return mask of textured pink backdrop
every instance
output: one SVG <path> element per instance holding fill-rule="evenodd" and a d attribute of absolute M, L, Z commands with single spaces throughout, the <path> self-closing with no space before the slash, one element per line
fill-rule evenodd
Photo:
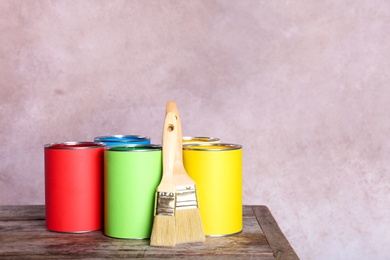
<path fill-rule="evenodd" d="M 160 143 L 165 104 L 169 100 L 176 101 L 181 112 L 184 135 L 217 136 L 224 142 L 243 144 L 244 204 L 263 204 L 269 207 L 292 245 L 302 259 L 384 259 L 390 256 L 390 136 L 390 2 L 386 0 L 326 1 L 92 1 L 21 1 L 1 0 L 0 5 L 0 143 L 0 204 L 44 204 L 43 145 L 52 142 L 92 140 L 95 136 L 109 134 L 143 134 L 151 136 L 153 143 Z"/>

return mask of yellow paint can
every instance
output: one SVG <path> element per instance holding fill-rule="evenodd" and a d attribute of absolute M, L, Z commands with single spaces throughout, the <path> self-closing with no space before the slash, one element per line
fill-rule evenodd
<path fill-rule="evenodd" d="M 203 225 L 206 236 L 223 236 L 236 234 L 241 232 L 243 227 L 242 220 L 242 145 L 218 143 L 219 144 L 195 144 L 183 146 L 183 160 L 185 169 L 191 178 L 196 182 L 198 202 Z"/>

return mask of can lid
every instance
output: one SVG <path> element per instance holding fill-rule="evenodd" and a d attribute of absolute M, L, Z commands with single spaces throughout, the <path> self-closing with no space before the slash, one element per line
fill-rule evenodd
<path fill-rule="evenodd" d="M 187 136 L 183 137 L 183 141 L 184 143 L 187 142 L 199 141 L 200 142 L 216 142 L 220 141 L 220 139 L 215 137 L 185 137 Z"/>
<path fill-rule="evenodd" d="M 117 146 L 105 147 L 106 151 L 119 152 L 144 152 L 153 151 L 162 150 L 162 146 L 161 145 L 145 144 L 141 144 L 137 145 L 129 145 Z"/>
<path fill-rule="evenodd" d="M 237 144 L 217 143 L 215 144 L 184 144 L 183 146 L 183 150 L 187 150 L 206 151 L 216 151 L 235 150 L 240 149 L 243 147 L 241 145 Z"/>
<path fill-rule="evenodd" d="M 53 149 L 72 149 L 70 150 L 78 149 L 76 150 L 83 149 L 102 148 L 106 147 L 105 146 L 104 144 L 100 143 L 85 141 L 78 142 L 76 141 L 68 141 L 70 142 L 56 143 L 52 143 L 44 145 L 44 148 Z"/>
<path fill-rule="evenodd" d="M 141 141 L 145 141 L 150 140 L 150 137 L 148 136 L 136 135 L 111 135 L 107 136 L 103 136 L 95 137 L 94 140 L 96 142 L 124 142 Z"/>

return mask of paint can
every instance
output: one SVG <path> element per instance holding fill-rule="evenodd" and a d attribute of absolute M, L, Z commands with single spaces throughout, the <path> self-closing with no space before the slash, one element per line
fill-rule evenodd
<path fill-rule="evenodd" d="M 133 145 L 129 146 L 106 147 L 104 154 L 105 169 L 104 172 L 104 234 L 108 236 L 116 238 L 139 239 L 145 239 L 150 238 L 154 216 L 155 193 L 162 176 L 162 147 L 158 145 Z"/>
<path fill-rule="evenodd" d="M 66 142 L 62 143 L 45 144 L 44 149 L 45 173 L 45 202 L 46 228 L 51 231 L 77 233 L 98 230 L 102 229 L 103 201 L 103 195 L 102 191 L 103 185 L 103 163 L 104 145 L 91 142 Z"/>
<path fill-rule="evenodd" d="M 218 143 L 220 144 L 196 144 L 183 146 L 183 160 L 185 168 L 190 177 L 195 181 L 197 189 L 198 202 L 205 234 L 207 236 L 223 236 L 236 234 L 241 232 L 243 227 L 242 220 L 242 145 Z"/>
<path fill-rule="evenodd" d="M 103 136 L 95 137 L 93 141 L 99 143 L 103 143 L 107 146 L 114 146 L 129 145 L 146 144 L 150 144 L 150 138 L 149 136 L 135 135 L 111 135 L 107 136 Z"/>
<path fill-rule="evenodd" d="M 183 145 L 190 144 L 196 144 L 207 143 L 211 144 L 220 143 L 220 139 L 215 137 L 190 137 L 186 136 L 184 137 L 183 138 Z"/>

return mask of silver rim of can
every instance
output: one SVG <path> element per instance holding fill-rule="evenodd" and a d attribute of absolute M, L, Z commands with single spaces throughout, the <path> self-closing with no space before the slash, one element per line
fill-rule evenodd
<path fill-rule="evenodd" d="M 162 146 L 161 145 L 145 144 L 136 144 L 132 145 L 121 145 L 117 146 L 105 147 L 105 150 L 109 152 L 147 152 L 160 151 L 162 150 Z"/>
<path fill-rule="evenodd" d="M 49 228 L 45 227 L 46 230 L 52 232 L 58 233 L 69 234 L 80 234 L 84 233 L 93 232 L 99 230 L 101 230 L 101 228 L 97 229 L 86 230 L 84 231 L 85 230 L 77 231 L 66 231 L 47 229 Z"/>
<path fill-rule="evenodd" d="M 220 139 L 215 137 L 189 137 L 185 136 L 184 138 L 183 136 L 183 141 L 186 142 L 196 141 L 205 142 L 215 142 L 220 141 Z"/>
<path fill-rule="evenodd" d="M 44 148 L 49 149 L 71 150 L 82 150 L 87 149 L 104 148 L 105 146 L 104 144 L 100 143 L 85 141 L 80 141 L 82 142 L 76 141 L 68 141 L 70 142 L 55 143 L 51 143 L 44 145 Z"/>
<path fill-rule="evenodd" d="M 183 150 L 202 151 L 211 151 L 209 152 L 216 151 L 236 150 L 243 148 L 241 147 L 243 146 L 236 144 L 229 144 L 223 143 L 209 144 L 205 143 L 207 144 L 184 144 L 183 146 Z"/>
<path fill-rule="evenodd" d="M 243 230 L 233 233 L 229 234 L 223 234 L 217 235 L 219 234 L 215 235 L 206 235 L 206 237 L 214 238 L 223 237 L 232 236 L 242 233 Z"/>
<path fill-rule="evenodd" d="M 146 141 L 150 140 L 150 137 L 148 136 L 136 135 L 110 135 L 108 136 L 99 136 L 94 138 L 94 141 L 97 142 L 132 142 Z"/>

